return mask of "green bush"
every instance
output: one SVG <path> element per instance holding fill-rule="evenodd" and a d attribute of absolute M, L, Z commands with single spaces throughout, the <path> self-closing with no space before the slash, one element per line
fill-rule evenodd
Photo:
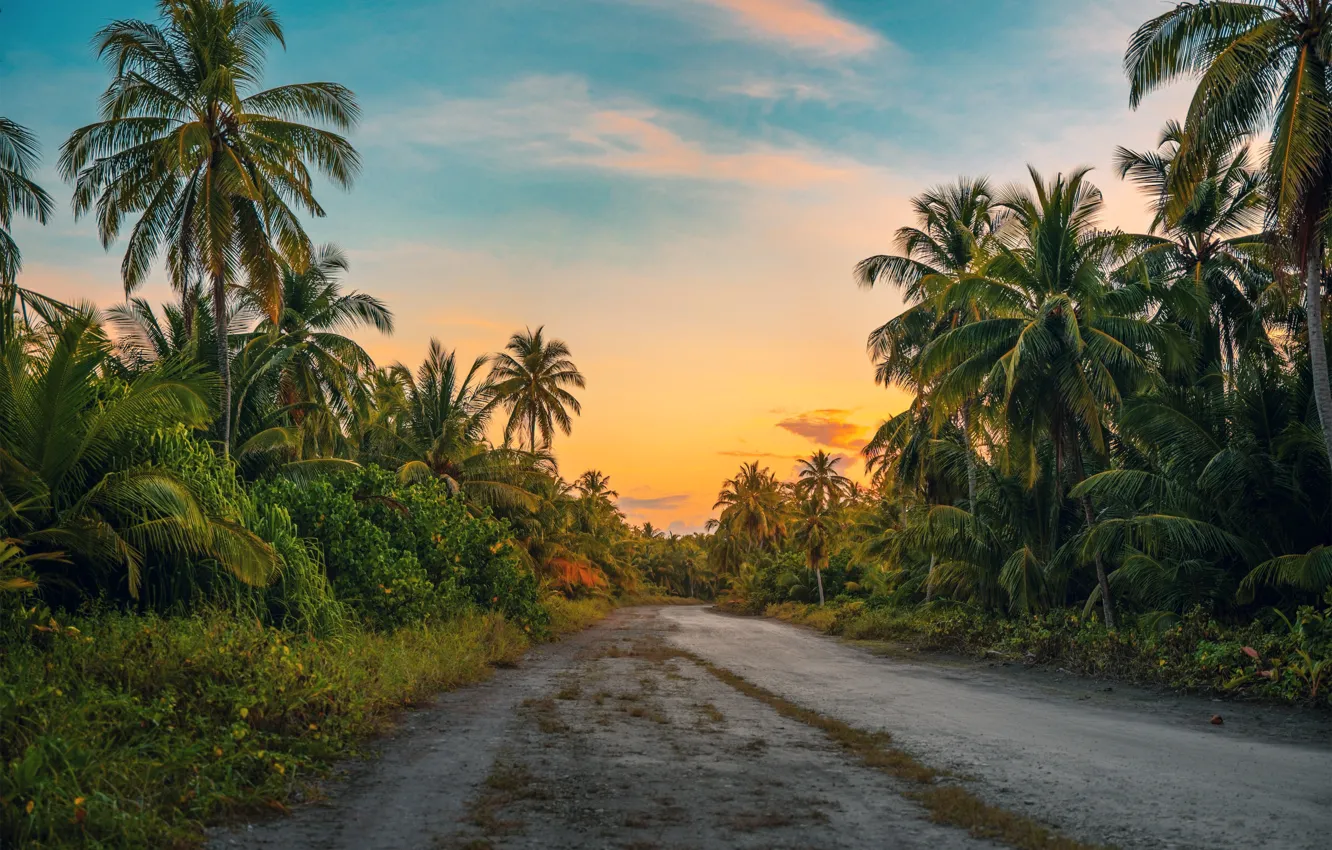
<path fill-rule="evenodd" d="M 318 541 L 334 591 L 365 623 L 380 629 L 447 618 L 472 606 L 500 612 L 513 622 L 535 632 L 545 632 L 549 617 L 541 604 L 537 579 L 522 563 L 505 524 L 489 516 L 471 516 L 464 501 L 451 493 L 440 479 L 402 485 L 393 473 L 373 466 L 303 481 L 276 479 L 255 485 L 254 498 L 258 506 L 283 506 L 302 535 Z"/>
<path fill-rule="evenodd" d="M 1180 617 L 1145 617 L 1122 629 L 1108 630 L 1097 620 L 1066 609 L 1029 617 L 1003 618 L 948 603 L 927 607 L 894 607 L 871 600 L 821 609 L 816 606 L 788 604 L 768 607 L 768 615 L 853 639 L 903 642 L 919 650 L 967 653 L 993 657 L 993 652 L 1022 663 L 1056 666 L 1079 674 L 1162 686 L 1185 691 L 1250 697 L 1332 707 L 1332 613 L 1303 606 L 1292 619 L 1276 613 L 1271 627 L 1255 622 L 1240 626 L 1223 624 L 1199 607 Z"/>
<path fill-rule="evenodd" d="M 246 585 L 211 561 L 192 560 L 184 557 L 158 558 L 145 569 L 142 604 L 153 610 L 183 614 L 207 604 L 222 602 L 272 625 L 326 637 L 342 629 L 346 618 L 344 607 L 336 599 L 322 567 L 319 549 L 303 540 L 285 508 L 277 504 L 256 504 L 239 479 L 235 465 L 182 427 L 158 433 L 145 446 L 145 461 L 170 471 L 190 488 L 206 512 L 235 522 L 274 547 L 282 563 L 269 585 L 258 587 Z"/>

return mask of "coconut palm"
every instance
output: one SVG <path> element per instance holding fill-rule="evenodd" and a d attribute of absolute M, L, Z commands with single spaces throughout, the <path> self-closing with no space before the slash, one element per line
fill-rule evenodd
<path fill-rule="evenodd" d="M 1020 235 L 1014 247 L 1003 246 L 980 275 L 963 279 L 951 297 L 977 303 L 984 318 L 945 332 L 921 355 L 921 369 L 935 384 L 934 399 L 948 405 L 985 394 L 999 399 L 1009 439 L 1009 463 L 1029 470 L 1029 480 L 1035 483 L 1043 439 L 1052 444 L 1056 480 L 1077 485 L 1086 475 L 1086 452 L 1100 459 L 1108 457 L 1110 416 L 1124 396 L 1149 384 L 1165 361 L 1176 367 L 1180 348 L 1166 327 L 1145 317 L 1151 302 L 1150 289 L 1141 285 L 1110 286 L 1109 274 L 1122 257 L 1124 238 L 1095 228 L 1103 200 L 1082 169 L 1047 182 L 1032 168 L 1033 192 L 1011 191 L 1002 201 Z M 1097 581 L 1108 626 L 1115 623 L 1103 562 L 1096 556 Z M 1088 524 L 1094 520 L 1091 502 L 1082 501 Z"/>
<path fill-rule="evenodd" d="M 826 506 L 834 504 L 849 494 L 852 482 L 836 470 L 842 458 L 829 455 L 821 449 L 807 459 L 801 459 L 798 463 L 798 479 L 795 485 L 797 493 L 807 498 L 811 498 Z"/>
<path fill-rule="evenodd" d="M 783 487 L 772 472 L 755 462 L 742 464 L 739 474 L 725 482 L 713 509 L 722 509 L 718 523 L 727 528 L 732 537 L 744 541 L 752 548 L 767 548 L 781 541 L 786 535 L 787 526 L 783 502 L 784 496 Z"/>
<path fill-rule="evenodd" d="M 515 434 L 525 430 L 529 438 L 528 451 L 535 453 L 538 449 L 538 431 L 541 436 L 541 447 L 549 448 L 556 429 L 567 435 L 572 431 L 571 411 L 576 415 L 581 414 L 581 404 L 566 388 L 585 388 L 585 379 L 571 359 L 567 344 L 559 339 L 546 339 L 543 327 L 513 334 L 503 353 L 496 354 L 493 369 L 496 396 L 510 414 L 504 435 L 507 443 Z"/>
<path fill-rule="evenodd" d="M 92 312 L 80 310 L 44 330 L 33 346 L 11 341 L 0 354 L 0 488 L 6 532 L 22 540 L 22 549 L 49 554 L 48 563 L 69 565 L 54 576 L 73 584 L 88 582 L 90 572 L 111 569 L 122 573 L 129 596 L 137 598 L 145 565 L 177 554 L 213 560 L 244 581 L 262 585 L 276 571 L 278 560 L 272 548 L 242 526 L 240 516 L 211 515 L 191 484 L 169 471 L 142 460 L 145 435 L 182 425 L 199 429 L 208 422 L 212 382 L 189 363 L 167 361 L 126 383 L 108 374 L 115 371 L 111 345 Z"/>
<path fill-rule="evenodd" d="M 915 369 L 921 352 L 940 333 L 977 318 L 973 305 L 944 305 L 940 300 L 964 275 L 975 274 L 993 253 L 1006 216 L 1004 210 L 994 204 L 993 191 L 986 179 L 960 178 L 955 184 L 932 189 L 912 200 L 917 225 L 900 228 L 895 238 L 900 255 L 875 255 L 859 262 L 854 273 L 859 284 L 868 288 L 884 282 L 902 290 L 910 307 L 871 333 L 868 346 L 876 362 L 876 379 L 883 385 L 897 384 L 915 392 L 917 403 L 923 404 L 928 393 Z M 935 410 L 941 414 L 959 415 L 967 452 L 969 497 L 975 512 L 976 474 L 972 414 L 974 399 L 963 399 L 955 411 Z"/>
<path fill-rule="evenodd" d="M 1174 172 L 1184 138 L 1183 126 L 1173 121 L 1166 124 L 1156 151 L 1137 152 L 1121 147 L 1116 150 L 1117 172 L 1150 195 L 1153 219 L 1142 257 L 1142 270 L 1172 284 L 1167 310 L 1190 334 L 1199 352 L 1199 372 L 1204 375 L 1235 371 L 1236 349 L 1264 355 L 1272 350 L 1263 322 L 1262 302 L 1270 297 L 1269 291 L 1251 291 L 1255 281 L 1268 290 L 1275 287 L 1263 260 L 1268 248 L 1266 237 L 1253 231 L 1260 225 L 1263 213 L 1262 177 L 1252 165 L 1249 148 L 1239 137 L 1211 151 L 1192 180 L 1175 179 Z"/>
<path fill-rule="evenodd" d="M 102 98 L 101 121 L 75 130 L 62 148 L 60 170 L 75 183 L 74 210 L 78 217 L 95 208 L 101 243 L 109 248 L 129 217 L 139 218 L 131 229 L 120 273 L 128 295 L 143 282 L 164 246 L 172 282 L 181 290 L 196 273 L 207 277 L 212 297 L 221 381 L 220 434 L 225 451 L 231 440 L 231 387 L 226 320 L 231 287 L 245 282 L 274 322 L 281 314 L 281 260 L 300 270 L 309 262 L 311 247 L 297 214 L 324 215 L 313 193 L 312 167 L 343 187 L 350 185 L 360 165 L 357 154 L 345 137 L 303 122 L 321 122 L 343 131 L 355 125 L 360 110 L 350 90 L 328 82 L 294 84 L 258 91 L 268 47 L 286 44 L 274 11 L 257 0 L 159 0 L 160 21 L 118 20 L 106 26 L 94 37 L 98 52 L 114 75 Z"/>
<path fill-rule="evenodd" d="M 53 203 L 49 195 L 29 177 L 38 165 L 37 138 L 25 127 L 7 118 L 0 117 L 0 285 L 8 286 L 12 285 L 21 267 L 21 253 L 9 232 L 15 215 L 28 217 L 44 225 L 53 211 Z"/>
<path fill-rule="evenodd" d="M 815 495 L 800 500 L 794 522 L 793 540 L 805 551 L 807 567 L 815 573 L 820 606 L 825 605 L 825 595 L 821 572 L 827 567 L 835 537 L 841 526 L 839 505 L 834 502 L 827 502 Z"/>
<path fill-rule="evenodd" d="M 160 362 L 173 359 L 192 361 L 211 371 L 216 371 L 217 344 L 211 304 L 205 300 L 202 288 L 196 283 L 188 286 L 181 294 L 180 303 L 163 305 L 161 316 L 146 299 L 135 297 L 105 310 L 105 321 L 116 331 L 116 349 L 119 360 L 129 374 L 140 374 L 151 370 Z M 230 334 L 238 334 L 253 317 L 239 304 L 231 302 L 226 323 Z"/>
<path fill-rule="evenodd" d="M 305 268 L 299 271 L 286 264 L 282 270 L 281 312 L 276 322 L 266 318 L 255 331 L 282 336 L 298 353 L 284 366 L 281 403 L 287 405 L 324 399 L 344 414 L 351 406 L 350 395 L 357 378 L 374 368 L 373 358 L 348 333 L 361 327 L 369 327 L 383 334 L 393 333 L 393 313 L 379 298 L 357 291 L 343 292 L 340 276 L 349 269 L 345 254 L 337 246 L 325 245 L 318 248 Z M 254 307 L 261 306 L 256 297 Z"/>
<path fill-rule="evenodd" d="M 484 372 L 490 358 L 478 356 L 464 373 L 454 351 L 447 350 L 438 340 L 432 340 L 425 360 L 415 373 L 401 364 L 390 366 L 390 377 L 399 389 L 385 397 L 401 399 L 402 408 L 392 415 L 380 417 L 368 431 L 369 459 L 395 467 L 404 480 L 436 475 L 477 504 L 494 507 L 533 509 L 538 501 L 527 486 L 540 475 L 542 465 L 549 465 L 546 457 L 488 445 L 485 437 L 495 407 L 495 383 Z"/>
<path fill-rule="evenodd" d="M 1324 450 L 1332 459 L 1332 397 L 1324 332 L 1322 277 L 1325 264 L 1327 216 L 1332 207 L 1332 78 L 1329 74 L 1332 52 L 1332 4 L 1322 0 L 1253 0 L 1249 2 L 1183 3 L 1142 25 L 1131 38 L 1124 64 L 1131 84 L 1130 103 L 1135 109 L 1147 94 L 1184 77 L 1199 77 L 1187 119 L 1175 173 L 1176 180 L 1189 181 L 1204 169 L 1210 153 L 1239 137 L 1270 130 L 1270 150 L 1265 176 L 1269 228 L 1280 236 L 1288 259 L 1303 271 L 1308 348 L 1314 401 L 1323 432 Z M 1186 199 L 1182 196 L 1175 203 L 1182 208 Z"/>
<path fill-rule="evenodd" d="M 588 470 L 578 477 L 572 486 L 586 498 L 603 498 L 608 500 L 619 497 L 618 492 L 611 488 L 609 476 L 597 470 Z"/>

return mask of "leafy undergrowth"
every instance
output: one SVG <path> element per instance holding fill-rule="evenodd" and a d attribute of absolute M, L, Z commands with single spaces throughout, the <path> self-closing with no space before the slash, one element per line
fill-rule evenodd
<path fill-rule="evenodd" d="M 282 810 L 367 737 L 384 731 L 399 712 L 444 690 L 486 679 L 493 667 L 514 664 L 529 646 L 529 635 L 497 614 L 470 614 L 442 623 L 408 626 L 386 634 L 353 629 L 327 641 L 299 636 L 218 611 L 178 618 L 114 614 L 38 624 L 33 641 L 7 643 L 0 665 L 0 846 L 63 847 L 187 847 L 199 844 L 203 825 L 263 810 Z M 547 598 L 552 638 L 576 632 L 606 616 L 616 604 L 603 599 L 575 600 Z"/>
<path fill-rule="evenodd" d="M 1183 616 L 1108 631 L 1096 618 L 1088 619 L 1068 610 L 1024 618 L 1002 619 L 957 607 L 917 608 L 875 607 L 860 601 L 826 608 L 791 603 L 767 606 L 766 615 L 854 640 L 893 641 L 921 651 L 942 651 L 993 657 L 995 653 L 1021 663 L 1051 665 L 1079 674 L 1159 686 L 1190 692 L 1253 698 L 1332 709 L 1332 614 L 1304 607 L 1290 622 L 1280 617 L 1272 628 L 1253 623 L 1243 627 L 1227 626 L 1198 610 Z"/>

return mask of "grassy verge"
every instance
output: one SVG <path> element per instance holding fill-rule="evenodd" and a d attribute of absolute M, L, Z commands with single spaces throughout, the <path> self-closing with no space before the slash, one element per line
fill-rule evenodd
<path fill-rule="evenodd" d="M 924 608 L 869 607 L 860 602 L 822 608 L 791 603 L 767 606 L 765 615 L 854 640 L 890 641 L 919 651 L 943 651 L 1057 667 L 1076 674 L 1164 687 L 1184 691 L 1332 708 L 1332 614 L 1303 608 L 1294 620 L 1268 628 L 1256 623 L 1240 627 L 1222 624 L 1199 610 L 1179 618 L 1135 624 L 1112 631 L 1071 611 L 1055 611 L 1037 616 L 1002 619 L 956 607 Z"/>
<path fill-rule="evenodd" d="M 297 636 L 220 611 L 180 618 L 108 614 L 43 625 L 32 643 L 12 642 L 0 654 L 0 846 L 65 847 L 181 847 L 199 844 L 204 824 L 263 810 L 280 810 L 312 793 L 311 783 L 368 737 L 386 730 L 400 711 L 445 690 L 484 680 L 495 666 L 514 664 L 529 647 L 528 635 L 496 614 L 472 614 L 441 624 L 403 628 L 388 634 L 351 630 L 329 641 Z M 616 606 L 607 600 L 573 600 L 547 599 L 553 638 L 579 631 L 607 615 Z"/>

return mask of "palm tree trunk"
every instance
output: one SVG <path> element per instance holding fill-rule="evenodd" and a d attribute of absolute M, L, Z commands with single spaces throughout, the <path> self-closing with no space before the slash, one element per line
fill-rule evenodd
<path fill-rule="evenodd" d="M 1313 394 L 1322 430 L 1329 463 L 1332 463 L 1332 385 L 1329 381 L 1326 344 L 1324 334 L 1322 308 L 1321 251 L 1311 251 L 1306 272 L 1306 320 L 1310 354 Z"/>
<path fill-rule="evenodd" d="M 926 591 L 926 597 L 925 601 L 928 603 L 932 600 L 934 588 L 934 574 L 937 561 L 937 556 L 932 553 L 930 563 L 929 570 L 927 574 Z"/>
<path fill-rule="evenodd" d="M 966 453 L 968 485 L 969 510 L 974 521 L 977 514 L 977 467 L 971 439 L 971 417 L 970 413 L 971 401 L 969 400 L 962 404 L 961 413 L 963 431 L 964 449 Z"/>
<path fill-rule="evenodd" d="M 819 593 L 819 603 L 820 607 L 824 607 L 825 601 L 824 589 L 821 575 L 821 569 L 816 567 L 815 570 Z"/>
<path fill-rule="evenodd" d="M 1098 586 L 1101 594 L 1105 624 L 1108 629 L 1116 629 L 1115 614 L 1103 560 L 1099 552 L 1094 557 Z M 1090 529 L 1094 522 L 1094 514 L 1089 497 L 1084 497 L 1082 501 L 1087 524 Z"/>
<path fill-rule="evenodd" d="M 535 454 L 536 423 L 534 416 L 530 423 L 530 440 L 529 445 L 531 453 Z"/>
<path fill-rule="evenodd" d="M 212 295 L 218 360 L 218 368 L 221 384 L 221 434 L 224 457 L 229 455 L 231 435 L 231 383 L 230 379 L 227 310 L 225 283 L 222 275 L 215 273 L 213 277 Z"/>

